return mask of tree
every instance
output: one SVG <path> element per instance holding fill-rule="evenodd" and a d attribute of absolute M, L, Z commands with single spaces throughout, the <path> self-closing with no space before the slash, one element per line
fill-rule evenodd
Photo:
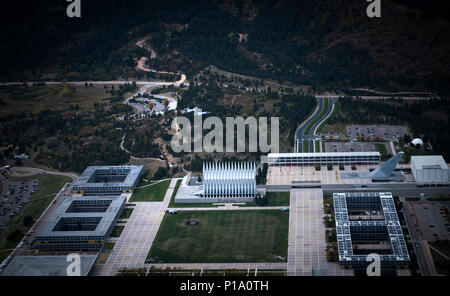
<path fill-rule="evenodd" d="M 266 195 L 262 197 L 256 197 L 254 200 L 257 205 L 262 206 L 267 206 L 268 204 L 268 198 Z"/>
<path fill-rule="evenodd" d="M 27 227 L 28 227 L 29 225 L 30 227 L 33 222 L 33 217 L 28 215 L 29 216 L 25 216 L 23 219 L 23 225 Z"/>

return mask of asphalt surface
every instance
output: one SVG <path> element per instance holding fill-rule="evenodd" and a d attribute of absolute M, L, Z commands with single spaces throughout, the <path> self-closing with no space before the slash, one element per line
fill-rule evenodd
<path fill-rule="evenodd" d="M 308 141 L 309 143 L 309 152 L 314 152 L 314 140 L 316 139 L 316 135 L 313 134 L 318 127 L 331 113 L 333 109 L 333 98 L 331 97 L 324 98 L 322 97 L 317 98 L 318 103 L 318 107 L 311 117 L 309 117 L 306 121 L 302 123 L 301 127 L 297 131 L 296 137 L 298 145 L 297 146 L 297 152 L 303 152 L 303 140 Z M 320 115 L 323 110 L 325 106 L 325 100 L 328 100 L 328 107 L 325 114 L 315 122 L 307 134 L 304 133 L 310 123 L 316 119 Z"/>

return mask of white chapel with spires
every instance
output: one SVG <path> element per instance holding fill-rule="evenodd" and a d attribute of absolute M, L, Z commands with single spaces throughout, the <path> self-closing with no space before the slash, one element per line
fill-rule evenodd
<path fill-rule="evenodd" d="M 212 162 L 203 164 L 203 189 L 202 194 L 204 198 L 253 198 L 257 195 L 256 178 L 256 174 L 257 170 L 255 162 Z"/>

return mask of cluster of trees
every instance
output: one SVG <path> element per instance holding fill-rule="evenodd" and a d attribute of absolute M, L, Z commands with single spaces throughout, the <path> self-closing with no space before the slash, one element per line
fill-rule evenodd
<path fill-rule="evenodd" d="M 58 67 L 57 71 L 59 78 L 84 80 L 91 79 L 111 80 L 116 78 L 133 76 L 139 79 L 160 74 L 137 71 L 135 59 L 149 54 L 145 49 L 129 45 L 136 39 L 151 34 L 150 44 L 158 53 L 159 57 L 166 55 L 168 60 L 158 58 L 151 61 L 152 67 L 166 69 L 181 70 L 191 76 L 211 64 L 228 71 L 246 75 L 317 86 L 326 85 L 334 87 L 370 85 L 393 89 L 419 86 L 432 88 L 449 93 L 448 67 L 443 67 L 441 61 L 445 60 L 445 49 L 448 44 L 448 22 L 431 21 L 423 7 L 410 6 L 406 11 L 390 6 L 393 11 L 386 22 L 375 25 L 364 14 L 366 6 L 355 0 L 327 1 L 326 6 L 313 0 L 291 1 L 258 1 L 250 11 L 244 1 L 236 1 L 231 5 L 224 5 L 215 1 L 157 0 L 152 1 L 140 0 L 133 1 L 117 0 L 113 6 L 106 0 L 90 1 L 83 4 L 84 16 L 80 19 L 64 17 L 67 3 L 56 0 L 49 0 L 43 8 L 31 0 L 23 0 L 19 3 L 8 3 L 0 20 L 5 33 L 0 36 L 0 77 L 17 80 L 32 75 L 39 77 L 42 69 Z M 391 21 L 397 14 L 408 20 L 411 26 L 391 26 Z M 387 61 L 381 57 L 392 54 L 399 58 L 406 67 L 396 66 L 397 60 Z M 387 23 L 394 38 L 387 38 L 378 32 L 386 29 Z M 428 63 L 410 62 L 422 54 L 426 56 Z M 177 24 L 178 30 L 171 30 L 165 24 Z M 442 44 L 443 51 L 432 50 Z M 424 65 L 429 71 L 418 73 Z M 247 85 L 251 85 L 253 81 L 243 81 Z M 245 34 L 245 38 L 240 38 L 240 33 Z M 415 46 L 403 46 L 410 43 Z"/>

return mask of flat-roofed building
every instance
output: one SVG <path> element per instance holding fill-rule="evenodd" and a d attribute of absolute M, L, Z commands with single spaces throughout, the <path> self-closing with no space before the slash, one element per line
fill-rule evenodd
<path fill-rule="evenodd" d="M 380 152 L 327 152 L 323 153 L 268 153 L 268 166 L 290 166 L 313 165 L 324 165 L 333 164 L 340 165 L 338 164 L 347 165 L 360 165 L 379 164 L 380 160 Z"/>
<path fill-rule="evenodd" d="M 441 155 L 430 155 L 426 156 L 411 156 L 411 170 L 417 183 L 449 183 L 449 169 L 444 159 Z"/>
<path fill-rule="evenodd" d="M 80 197 L 66 198 L 55 210 L 39 231 L 32 243 L 33 248 L 45 250 L 77 250 L 96 251 L 100 250 L 113 228 L 126 203 L 126 196 L 106 196 L 84 197 Z"/>
<path fill-rule="evenodd" d="M 6 269 L 2 272 L 1 276 L 67 276 L 67 268 L 72 262 L 67 260 L 67 256 L 15 256 L 8 265 Z M 80 276 L 88 276 L 97 258 L 97 255 L 80 255 Z"/>
<path fill-rule="evenodd" d="M 381 266 L 390 269 L 409 265 L 410 259 L 400 223 L 391 192 L 360 192 L 356 193 L 333 193 L 333 202 L 335 218 L 339 261 L 340 265 L 357 268 L 364 268 L 373 261 L 367 260 L 369 255 L 375 253 L 379 255 Z"/>
<path fill-rule="evenodd" d="M 107 195 L 133 192 L 139 181 L 143 170 L 142 164 L 137 166 L 88 166 L 75 183 L 72 190 L 75 193 L 80 193 L 86 195 Z"/>

